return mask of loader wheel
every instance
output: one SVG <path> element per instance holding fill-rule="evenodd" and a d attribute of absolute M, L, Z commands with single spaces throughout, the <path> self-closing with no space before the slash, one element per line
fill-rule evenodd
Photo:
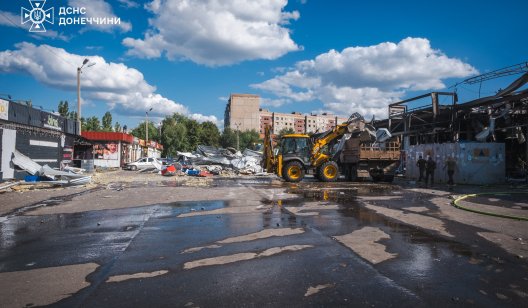
<path fill-rule="evenodd" d="M 333 182 L 337 180 L 339 175 L 337 162 L 329 161 L 322 164 L 319 170 L 319 178 L 321 181 L 328 182 Z"/>
<path fill-rule="evenodd" d="M 296 161 L 291 161 L 285 164 L 283 171 L 283 177 L 285 181 L 290 182 L 297 182 L 301 181 L 304 177 L 304 169 L 300 162 Z"/>

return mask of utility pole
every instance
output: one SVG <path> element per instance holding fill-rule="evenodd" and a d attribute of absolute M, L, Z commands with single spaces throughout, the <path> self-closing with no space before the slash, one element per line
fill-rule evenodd
<path fill-rule="evenodd" d="M 87 64 L 89 65 L 86 67 L 90 67 L 96 64 L 94 62 L 88 64 L 88 63 L 89 61 L 90 60 L 86 58 L 83 62 L 81 66 L 77 68 L 77 118 L 77 122 L 79 129 L 79 136 L 81 133 L 81 108 L 80 87 L 80 76 L 82 72 L 83 67 Z"/>
<path fill-rule="evenodd" d="M 238 152 L 239 150 L 240 152 L 239 141 L 239 128 L 241 125 L 241 123 L 234 123 L 236 127 L 236 140 L 237 144 L 236 144 Z"/>
<path fill-rule="evenodd" d="M 77 119 L 76 119 L 78 127 L 79 135 L 81 135 L 81 110 L 80 91 L 80 81 L 81 67 L 78 67 L 77 70 L 77 104 Z"/>
<path fill-rule="evenodd" d="M 146 149 L 146 155 L 148 158 L 148 112 L 152 111 L 153 108 L 151 108 L 147 111 L 146 112 L 146 118 L 145 125 L 146 137 L 145 141 Z"/>

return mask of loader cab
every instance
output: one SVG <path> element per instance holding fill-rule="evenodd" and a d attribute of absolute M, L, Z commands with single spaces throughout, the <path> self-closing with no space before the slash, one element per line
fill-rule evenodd
<path fill-rule="evenodd" d="M 283 135 L 280 146 L 280 153 L 284 162 L 294 159 L 300 160 L 304 164 L 310 164 L 310 154 L 311 144 L 310 139 L 308 135 L 300 134 L 291 134 L 287 135 Z"/>

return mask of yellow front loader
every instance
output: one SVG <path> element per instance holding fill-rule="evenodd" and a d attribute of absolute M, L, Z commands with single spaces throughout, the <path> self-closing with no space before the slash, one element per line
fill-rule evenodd
<path fill-rule="evenodd" d="M 329 131 L 311 136 L 304 134 L 294 134 L 284 135 L 279 141 L 278 147 L 274 145 L 271 133 L 271 127 L 265 127 L 264 147 L 263 158 L 263 167 L 267 172 L 276 174 L 288 182 L 298 182 L 302 180 L 306 173 L 313 173 L 315 177 L 322 181 L 328 182 L 332 182 L 337 180 L 339 176 L 339 167 L 336 161 L 333 160 L 330 154 L 330 148 L 342 137 L 348 133 L 365 134 L 369 134 L 369 130 L 365 130 L 365 124 L 362 117 L 352 116 L 347 122 L 338 125 Z"/>

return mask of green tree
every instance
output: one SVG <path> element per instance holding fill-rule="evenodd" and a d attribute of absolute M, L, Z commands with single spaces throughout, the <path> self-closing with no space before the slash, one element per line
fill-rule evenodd
<path fill-rule="evenodd" d="M 114 127 L 114 131 L 117 132 L 122 132 L 122 128 L 119 122 L 116 121 Z"/>
<path fill-rule="evenodd" d="M 148 122 L 148 139 L 150 140 L 159 141 L 159 134 L 158 129 L 154 124 L 153 122 L 149 121 Z M 146 137 L 145 122 L 143 121 L 135 128 L 131 131 L 132 135 L 141 139 L 145 139 Z"/>
<path fill-rule="evenodd" d="M 209 122 L 204 122 L 200 124 L 201 129 L 200 130 L 199 143 L 204 145 L 215 146 L 217 146 L 216 147 L 220 145 L 220 133 L 217 126 L 213 123 L 208 121 Z"/>
<path fill-rule="evenodd" d="M 162 127 L 161 142 L 164 147 L 164 155 L 169 156 L 175 156 L 178 151 L 184 152 L 196 150 L 192 148 L 188 138 L 188 133 L 186 124 L 187 118 L 184 117 L 178 114 L 173 114 L 173 116 L 165 118 L 162 123 Z"/>
<path fill-rule="evenodd" d="M 69 113 L 69 106 L 68 101 L 60 101 L 58 105 L 58 111 L 60 115 L 64 117 L 68 117 Z"/>
<path fill-rule="evenodd" d="M 290 134 L 294 134 L 295 132 L 293 128 L 284 128 L 279 131 L 279 137 L 281 138 L 285 135 Z"/>
<path fill-rule="evenodd" d="M 107 111 L 102 118 L 102 130 L 107 132 L 112 131 L 112 116 L 110 112 L 108 111 Z"/>
<path fill-rule="evenodd" d="M 200 143 L 201 129 L 201 127 L 199 123 L 195 120 L 191 119 L 187 119 L 187 120 L 183 122 L 186 128 L 187 134 L 187 136 L 191 150 L 195 150 Z"/>
<path fill-rule="evenodd" d="M 82 127 L 82 131 L 100 131 L 101 129 L 100 121 L 98 117 L 94 116 L 93 116 L 89 118 L 88 118 Z"/>
<path fill-rule="evenodd" d="M 252 149 L 253 149 L 254 145 L 258 143 L 261 143 L 261 140 L 259 134 L 256 130 L 250 130 L 252 131 L 248 131 L 240 132 L 239 138 L 240 146 L 240 151 L 242 151 L 247 148 Z"/>
<path fill-rule="evenodd" d="M 77 113 L 76 111 L 72 111 L 68 113 L 67 117 L 70 119 L 77 120 Z"/>
<path fill-rule="evenodd" d="M 220 137 L 220 146 L 224 148 L 231 147 L 236 148 L 236 132 L 231 129 L 232 128 L 226 127 L 222 133 Z"/>

